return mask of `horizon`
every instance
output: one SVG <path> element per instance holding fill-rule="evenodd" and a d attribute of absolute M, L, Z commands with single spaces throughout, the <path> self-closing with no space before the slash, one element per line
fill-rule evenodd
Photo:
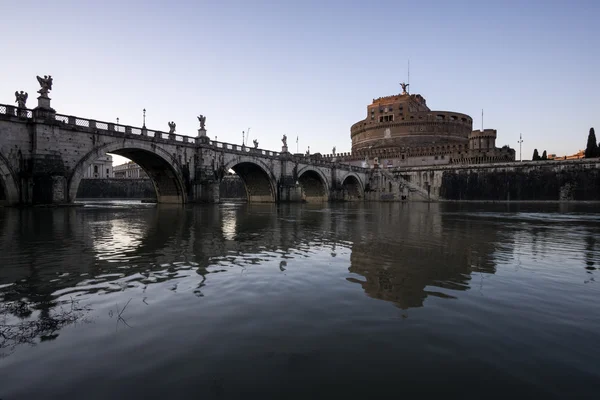
<path fill-rule="evenodd" d="M 172 8 L 166 3 L 122 3 L 84 4 L 60 0 L 53 5 L 28 3 L 5 8 L 6 22 L 0 30 L 4 38 L 18 33 L 18 40 L 3 42 L 10 60 L 1 67 L 6 79 L 0 80 L 0 103 L 13 104 L 15 89 L 29 92 L 29 107 L 34 109 L 37 86 L 35 76 L 52 75 L 54 83 L 50 96 L 55 111 L 59 113 L 136 126 L 142 126 L 142 109 L 146 109 L 146 127 L 167 132 L 169 120 L 177 123 L 176 134 L 194 136 L 198 127 L 196 115 L 206 115 L 209 138 L 242 145 L 242 131 L 251 131 L 246 145 L 257 139 L 261 148 L 280 152 L 282 135 L 286 133 L 291 151 L 329 154 L 334 145 L 339 153 L 351 151 L 350 126 L 366 117 L 371 99 L 400 93 L 399 83 L 408 80 L 408 63 L 410 59 L 410 93 L 423 95 L 432 111 L 454 111 L 472 116 L 474 130 L 481 130 L 481 110 L 484 109 L 484 129 L 498 130 L 497 146 L 510 145 L 519 160 L 519 134 L 523 135 L 522 159 L 530 160 L 534 149 L 561 156 L 574 154 L 585 148 L 589 128 L 599 126 L 600 86 L 595 68 L 600 64 L 600 31 L 594 19 L 600 8 L 594 1 L 484 4 L 432 2 L 431 7 L 385 1 L 373 6 L 366 4 L 347 6 L 338 1 L 292 4 L 247 3 L 234 1 L 211 4 L 184 3 Z M 28 23 L 33 14 L 44 16 L 42 22 Z M 121 165 L 126 159 L 113 155 L 114 165 Z"/>

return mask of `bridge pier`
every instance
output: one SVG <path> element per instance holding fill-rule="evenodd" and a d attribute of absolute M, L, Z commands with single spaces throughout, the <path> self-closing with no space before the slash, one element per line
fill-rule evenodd
<path fill-rule="evenodd" d="M 203 203 L 220 203 L 220 185 L 218 181 L 212 181 L 208 182 L 201 182 L 193 185 L 193 199 L 190 200 L 190 202 Z"/>
<path fill-rule="evenodd" d="M 300 185 L 296 185 L 292 177 L 289 177 L 278 184 L 278 194 L 277 196 L 278 202 L 285 203 L 298 203 L 303 202 L 302 189 Z"/>

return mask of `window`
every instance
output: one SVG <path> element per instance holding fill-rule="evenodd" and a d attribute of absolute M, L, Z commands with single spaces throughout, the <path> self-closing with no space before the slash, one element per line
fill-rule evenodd
<path fill-rule="evenodd" d="M 97 175 L 98 171 L 98 166 L 96 165 L 94 165 L 94 173 L 96 173 Z"/>

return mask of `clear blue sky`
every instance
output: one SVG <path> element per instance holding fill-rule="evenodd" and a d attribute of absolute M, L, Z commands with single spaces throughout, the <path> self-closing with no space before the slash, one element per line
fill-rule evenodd
<path fill-rule="evenodd" d="M 167 121 L 176 121 L 178 133 L 195 137 L 198 126 L 196 115 L 205 114 L 210 138 L 241 144 L 243 130 L 251 126 L 250 139 L 259 139 L 260 147 L 281 150 L 281 136 L 287 133 L 290 150 L 296 150 L 296 135 L 300 137 L 300 151 L 329 153 L 334 145 L 339 152 L 350 151 L 349 127 L 366 116 L 366 107 L 373 98 L 401 92 L 398 83 L 406 79 L 409 57 L 411 93 L 422 93 L 431 109 L 462 112 L 473 116 L 474 128 L 480 128 L 482 107 L 485 127 L 498 129 L 498 145 L 508 144 L 518 150 L 518 133 L 523 132 L 523 159 L 530 159 L 534 147 L 561 155 L 570 154 L 585 147 L 589 127 L 600 128 L 600 1 L 374 1 L 143 1 L 55 1 L 49 2 L 9 1 L 2 4 L 0 21 L 1 53 L 0 103 L 13 104 L 15 89 L 30 92 L 29 107 L 36 106 L 37 75 L 53 75 L 52 105 L 58 112 L 112 122 L 119 116 L 121 123 L 142 126 L 142 109 L 146 107 L 148 128 L 168 130 Z"/>

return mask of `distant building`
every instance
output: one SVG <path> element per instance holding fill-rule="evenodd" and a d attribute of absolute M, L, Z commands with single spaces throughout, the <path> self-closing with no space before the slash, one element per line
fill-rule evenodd
<path fill-rule="evenodd" d="M 556 156 L 556 154 L 550 154 L 547 156 L 548 160 L 568 160 L 581 159 L 585 158 L 585 150 L 581 150 L 575 154 L 567 156 Z"/>
<path fill-rule="evenodd" d="M 428 107 L 425 99 L 420 94 L 410 94 L 405 90 L 408 85 L 403 85 L 404 91 L 400 94 L 377 98 L 368 106 L 366 118 L 354 124 L 350 129 L 352 145 L 351 153 L 325 155 L 326 158 L 335 158 L 339 161 L 361 166 L 381 165 L 385 168 L 410 166 L 456 164 L 473 164 L 497 162 L 509 162 L 515 160 L 515 151 L 508 146 L 496 147 L 497 130 L 493 129 L 472 130 L 472 118 L 465 114 L 449 111 L 434 111 Z"/>
<path fill-rule="evenodd" d="M 124 164 L 115 166 L 113 169 L 114 173 L 114 178 L 131 179 L 147 179 L 148 176 L 144 170 L 137 164 L 131 161 Z"/>
<path fill-rule="evenodd" d="M 93 164 L 88 167 L 84 174 L 85 179 L 113 178 L 113 163 L 112 156 L 108 154 L 98 158 Z"/>

